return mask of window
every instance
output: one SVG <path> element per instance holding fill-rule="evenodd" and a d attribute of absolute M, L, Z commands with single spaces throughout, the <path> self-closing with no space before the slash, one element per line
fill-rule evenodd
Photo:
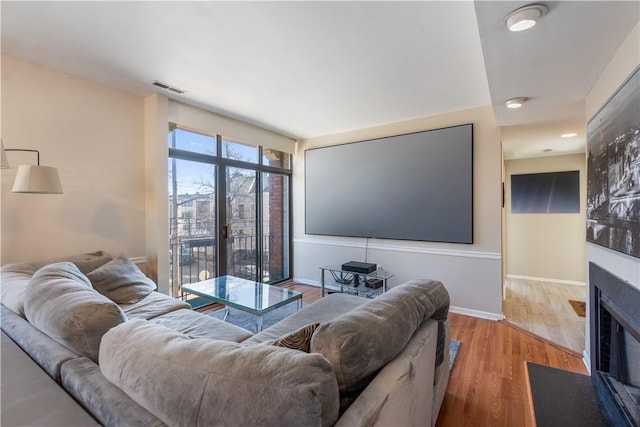
<path fill-rule="evenodd" d="M 263 151 L 263 164 L 275 167 L 278 167 L 287 169 L 291 169 L 291 156 L 287 153 L 280 151 L 265 148 Z"/>
<path fill-rule="evenodd" d="M 222 139 L 222 155 L 224 158 L 243 161 L 245 162 L 256 163 L 258 162 L 258 147 L 253 145 L 244 144 L 239 142 L 226 139 Z"/>
<path fill-rule="evenodd" d="M 196 153 L 215 155 L 217 150 L 216 138 L 211 136 L 199 134 L 194 132 L 191 132 L 177 128 L 178 129 L 173 130 L 175 138 L 170 138 L 169 147 Z"/>
<path fill-rule="evenodd" d="M 291 156 L 287 153 L 225 138 L 220 135 L 205 135 L 171 125 L 168 137 L 169 159 L 169 210 L 170 266 L 171 288 L 174 296 L 181 295 L 182 284 L 227 274 L 268 283 L 290 279 L 290 208 Z"/>

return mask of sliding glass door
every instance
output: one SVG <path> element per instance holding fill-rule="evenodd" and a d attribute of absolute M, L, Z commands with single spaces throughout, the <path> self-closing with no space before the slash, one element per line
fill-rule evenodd
<path fill-rule="evenodd" d="M 257 209 L 258 205 L 256 188 L 257 182 L 257 172 L 253 170 L 230 167 L 225 167 L 226 185 L 226 202 L 227 240 L 227 262 L 226 267 L 227 274 L 255 281 L 259 279 L 258 256 L 259 240 L 257 219 L 259 213 Z"/>
<path fill-rule="evenodd" d="M 203 135 L 175 127 L 169 131 L 169 213 L 170 265 L 173 296 L 181 296 L 181 285 L 227 274 L 256 281 L 271 283 L 290 278 L 290 156 L 285 153 L 233 141 L 217 136 Z"/>

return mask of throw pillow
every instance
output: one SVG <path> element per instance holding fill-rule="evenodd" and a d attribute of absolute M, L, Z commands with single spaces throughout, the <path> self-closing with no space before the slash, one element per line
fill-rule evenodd
<path fill-rule="evenodd" d="M 38 269 L 50 264 L 62 262 L 70 262 L 74 263 L 81 273 L 86 274 L 103 265 L 114 258 L 112 256 L 101 250 L 94 252 L 71 256 L 67 256 L 49 260 L 36 261 L 34 264 Z"/>
<path fill-rule="evenodd" d="M 311 339 L 315 331 L 320 324 L 321 323 L 313 323 L 300 328 L 293 332 L 274 341 L 271 345 L 302 351 L 308 353 L 310 352 Z"/>
<path fill-rule="evenodd" d="M 111 255 L 108 254 L 101 250 L 92 253 L 88 253 L 70 257 L 65 261 L 69 261 L 74 263 L 83 274 L 86 274 L 90 272 L 103 265 L 112 259 Z"/>
<path fill-rule="evenodd" d="M 126 316 L 117 304 L 92 289 L 90 282 L 73 263 L 63 262 L 48 265 L 37 271 L 30 280 L 25 290 L 24 307 L 26 318 L 30 323 L 53 339 L 76 353 L 97 361 L 101 338 L 109 329 L 126 321 Z"/>
<path fill-rule="evenodd" d="M 4 264 L 0 270 L 0 300 L 3 305 L 15 313 L 24 318 L 24 294 L 29 281 L 37 269 L 33 264 L 20 263 L 14 264 Z"/>
<path fill-rule="evenodd" d="M 135 263 L 125 258 L 116 258 L 87 274 L 87 276 L 96 290 L 118 304 L 132 304 L 136 303 L 144 298 L 156 289 L 156 285 L 152 280 L 145 276 Z"/>

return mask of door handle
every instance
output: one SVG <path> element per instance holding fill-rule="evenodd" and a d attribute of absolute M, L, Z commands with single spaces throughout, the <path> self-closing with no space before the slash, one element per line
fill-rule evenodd
<path fill-rule="evenodd" d="M 230 224 L 226 224 L 224 227 L 223 232 L 223 236 L 225 240 L 227 240 L 231 238 L 231 226 Z"/>

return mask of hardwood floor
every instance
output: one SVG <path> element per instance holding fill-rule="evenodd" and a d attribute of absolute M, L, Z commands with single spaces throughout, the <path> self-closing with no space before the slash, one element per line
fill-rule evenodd
<path fill-rule="evenodd" d="M 451 313 L 450 316 L 452 337 L 462 342 L 455 365 L 450 374 L 449 384 L 437 424 L 438 427 L 459 426 L 532 426 L 528 397 L 528 386 L 525 375 L 525 360 L 536 363 L 578 373 L 588 374 L 580 357 L 512 326 L 508 323 L 470 317 Z"/>
<path fill-rule="evenodd" d="M 517 279 L 506 279 L 506 292 L 503 304 L 503 311 L 506 320 L 524 329 L 574 351 L 579 354 L 583 353 L 585 342 L 585 318 L 577 316 L 568 302 L 569 299 L 582 301 L 586 300 L 586 286 Z"/>
<path fill-rule="evenodd" d="M 528 386 L 525 375 L 525 361 L 532 362 L 583 374 L 587 373 L 581 358 L 572 352 L 565 351 L 553 344 L 522 331 L 506 322 L 499 322 L 450 313 L 451 336 L 462 343 L 453 369 L 452 369 L 443 405 L 436 426 L 441 427 L 484 426 L 532 426 L 528 393 Z M 304 303 L 310 303 L 320 298 L 320 291 L 318 287 L 287 282 L 281 285 L 304 293 Z"/>
<path fill-rule="evenodd" d="M 309 304 L 321 298 L 320 297 L 321 290 L 320 287 L 300 284 L 296 283 L 292 281 L 287 281 L 279 284 L 279 286 L 289 288 L 296 291 L 303 292 L 303 303 Z"/>

